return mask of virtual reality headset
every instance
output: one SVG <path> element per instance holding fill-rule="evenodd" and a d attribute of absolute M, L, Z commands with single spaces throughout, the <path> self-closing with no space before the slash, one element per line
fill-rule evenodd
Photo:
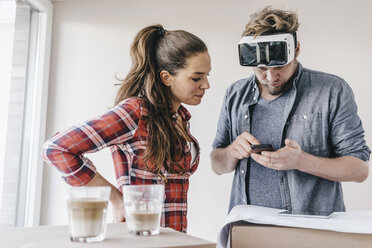
<path fill-rule="evenodd" d="M 261 35 L 254 38 L 254 36 L 244 36 L 240 41 L 238 45 L 239 53 L 240 64 L 243 66 L 258 67 L 264 66 L 271 67 L 280 66 L 284 66 L 291 62 L 294 58 L 295 54 L 295 50 L 297 45 L 296 37 L 296 33 L 293 34 L 289 33 L 281 33 L 279 34 L 275 34 Z"/>

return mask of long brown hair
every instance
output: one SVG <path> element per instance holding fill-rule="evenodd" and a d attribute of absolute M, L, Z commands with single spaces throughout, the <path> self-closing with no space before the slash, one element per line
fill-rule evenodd
<path fill-rule="evenodd" d="M 145 117 L 147 122 L 148 140 L 147 146 L 143 156 L 144 162 L 153 164 L 154 172 L 159 176 L 163 178 L 161 171 L 162 165 L 169 173 L 182 172 L 182 168 L 178 166 L 174 156 L 176 153 L 184 155 L 184 149 L 186 142 L 185 138 L 178 132 L 172 121 L 171 114 L 172 106 L 172 94 L 170 88 L 163 83 L 160 78 L 160 73 L 163 69 L 167 71 L 172 75 L 176 75 L 178 71 L 186 66 L 187 59 L 199 53 L 206 52 L 207 48 L 204 42 L 194 35 L 182 30 L 167 31 L 160 25 L 153 25 L 142 29 L 137 34 L 131 46 L 130 52 L 132 61 L 132 65 L 130 70 L 119 89 L 115 102 L 117 104 L 124 99 L 131 97 L 138 97 L 143 100 L 148 110 L 148 116 Z"/>

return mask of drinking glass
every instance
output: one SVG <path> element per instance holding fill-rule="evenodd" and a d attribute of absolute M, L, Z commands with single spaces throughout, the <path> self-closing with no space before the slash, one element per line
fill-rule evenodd
<path fill-rule="evenodd" d="M 96 186 L 94 187 L 75 187 L 69 188 L 68 193 L 67 205 L 69 222 L 69 228 L 70 240 L 74 242 L 96 242 L 105 240 L 106 224 L 106 215 L 108 203 L 110 196 L 111 188 L 104 186 Z"/>
<path fill-rule="evenodd" d="M 139 235 L 155 235 L 159 234 L 160 230 L 160 222 L 163 202 L 164 200 L 164 185 L 151 184 L 153 185 L 127 185 L 123 186 L 123 194 L 125 213 L 127 224 L 128 230 L 130 234 Z"/>

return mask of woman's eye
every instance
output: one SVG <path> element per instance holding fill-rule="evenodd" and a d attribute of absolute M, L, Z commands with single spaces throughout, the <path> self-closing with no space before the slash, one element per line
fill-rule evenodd
<path fill-rule="evenodd" d="M 202 78 L 192 78 L 193 81 L 197 82 Z"/>

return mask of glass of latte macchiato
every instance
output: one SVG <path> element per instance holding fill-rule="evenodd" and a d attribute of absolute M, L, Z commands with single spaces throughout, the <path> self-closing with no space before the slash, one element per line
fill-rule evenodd
<path fill-rule="evenodd" d="M 69 232 L 71 241 L 78 242 L 96 242 L 105 240 L 106 222 L 106 214 L 111 188 L 104 186 L 100 186 L 98 187 L 75 187 L 69 188 L 68 193 L 67 205 L 69 221 Z"/>
<path fill-rule="evenodd" d="M 125 215 L 127 223 L 127 227 L 130 234 L 139 235 L 154 235 L 159 234 L 160 230 L 160 220 L 162 211 L 162 207 L 164 199 L 164 185 L 155 185 L 127 185 L 123 186 L 123 197 L 124 201 Z"/>

